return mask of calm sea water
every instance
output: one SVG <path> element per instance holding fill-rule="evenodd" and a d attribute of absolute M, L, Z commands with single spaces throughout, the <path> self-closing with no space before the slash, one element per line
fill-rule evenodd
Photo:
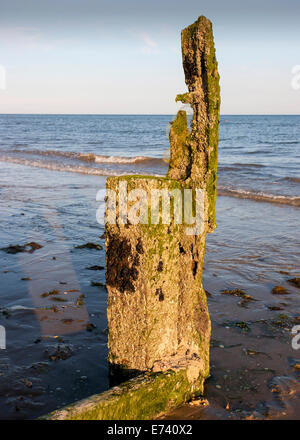
<path fill-rule="evenodd" d="M 132 173 L 146 173 L 165 174 L 167 167 L 164 160 L 168 155 L 168 124 L 173 116 L 127 116 L 21 115 L 1 115 L 0 120 L 0 161 L 56 170 L 105 176 Z M 299 190 L 300 180 L 299 174 L 300 162 L 300 116 L 222 116 L 220 126 L 219 163 L 219 193 L 248 198 L 259 199 L 300 206 Z"/>
<path fill-rule="evenodd" d="M 167 166 L 163 158 L 168 156 L 168 124 L 173 116 L 114 116 L 0 115 L 0 208 L 1 216 L 0 247 L 34 241 L 44 246 L 33 253 L 8 254 L 0 250 L 0 324 L 6 327 L 7 349 L 0 351 L 0 418 L 32 418 L 91 394 L 105 390 L 109 386 L 106 361 L 107 350 L 105 269 L 89 270 L 92 265 L 105 266 L 105 250 L 76 249 L 77 245 L 92 242 L 104 245 L 103 227 L 96 222 L 96 192 L 105 187 L 106 176 L 133 173 L 165 174 Z M 290 328 L 283 326 L 274 339 L 271 325 L 278 313 L 285 314 L 288 326 L 299 312 L 300 301 L 299 290 L 288 282 L 289 278 L 299 276 L 299 206 L 300 116 L 221 116 L 220 130 L 217 217 L 218 227 L 214 233 L 207 236 L 204 276 L 204 286 L 211 294 L 208 300 L 213 325 L 212 354 L 212 378 L 209 383 L 210 409 L 216 390 L 215 385 L 221 383 L 220 408 L 227 397 L 235 395 L 237 408 L 250 400 L 254 409 L 263 400 L 273 399 L 268 384 L 270 379 L 295 381 L 292 365 L 297 354 L 290 345 Z M 241 288 L 256 299 L 244 307 L 239 304 L 239 298 L 221 294 L 222 289 Z M 273 286 L 279 284 L 287 288 L 289 294 L 283 297 L 270 294 Z M 251 329 L 248 336 L 233 325 L 234 321 L 246 321 Z M 245 348 L 268 353 L 260 358 L 245 356 Z M 41 295 L 56 288 L 63 303 Z M 258 391 L 241 391 L 251 375 Z M 66 353 L 65 358 L 54 360 L 51 356 L 58 348 Z M 224 364 L 232 384 L 224 384 Z M 76 306 L 79 294 L 84 294 L 84 305 Z M 92 332 L 86 330 L 87 322 L 93 324 Z M 93 280 L 104 285 L 92 286 Z M 226 410 L 219 417 L 228 417 Z M 267 374 L 258 373 L 259 368 Z"/>

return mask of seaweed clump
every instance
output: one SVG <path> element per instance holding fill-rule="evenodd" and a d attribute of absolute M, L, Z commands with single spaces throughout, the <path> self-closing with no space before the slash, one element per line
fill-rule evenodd
<path fill-rule="evenodd" d="M 11 245 L 7 247 L 1 248 L 0 249 L 0 250 L 5 252 L 9 254 L 16 254 L 22 252 L 32 253 L 37 250 L 43 247 L 43 246 L 35 242 L 29 242 L 23 245 Z"/>

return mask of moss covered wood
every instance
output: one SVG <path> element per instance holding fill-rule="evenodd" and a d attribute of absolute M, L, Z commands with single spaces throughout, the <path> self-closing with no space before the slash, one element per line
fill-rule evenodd
<path fill-rule="evenodd" d="M 207 211 L 209 228 L 208 232 L 212 232 L 216 226 L 216 194 L 219 120 L 220 100 L 219 74 L 215 52 L 212 28 L 211 22 L 205 16 L 200 16 L 196 22 L 182 31 L 181 37 L 183 66 L 187 85 L 189 92 L 184 94 L 177 95 L 176 100 L 191 105 L 193 111 L 192 130 L 190 134 L 186 134 L 184 111 L 180 110 L 171 127 L 170 134 L 171 157 L 168 176 L 173 178 L 186 180 L 191 185 L 205 188 L 207 196 Z"/>
<path fill-rule="evenodd" d="M 189 400 L 193 397 L 198 396 L 203 390 L 203 379 L 200 377 L 196 382 L 192 382 L 187 369 L 183 369 L 176 371 L 170 371 L 162 373 L 152 373 L 143 375 L 130 380 L 103 393 L 95 395 L 76 403 L 55 411 L 41 418 L 48 420 L 143 420 L 152 419 L 178 405 Z"/>
<path fill-rule="evenodd" d="M 170 144 L 170 160 L 169 169 L 166 179 L 150 176 L 125 176 L 107 179 L 107 189 L 113 190 L 119 199 L 120 182 L 126 183 L 128 193 L 133 190 L 146 191 L 150 207 L 150 194 L 152 190 L 166 190 L 200 188 L 204 191 L 204 229 L 200 235 L 187 236 L 185 224 L 177 224 L 172 217 L 169 224 L 157 224 L 141 222 L 137 224 L 124 224 L 117 217 L 116 224 L 106 224 L 106 240 L 109 340 L 109 361 L 112 367 L 136 372 L 153 370 L 161 365 L 174 365 L 174 359 L 181 359 L 187 352 L 196 358 L 201 366 L 202 378 L 209 375 L 209 357 L 210 323 L 205 294 L 202 285 L 202 271 L 205 249 L 205 234 L 215 228 L 216 182 L 219 112 L 220 100 L 219 77 L 217 69 L 211 22 L 202 15 L 196 22 L 182 31 L 182 58 L 188 93 L 177 96 L 176 100 L 191 104 L 194 112 L 191 133 L 188 128 L 186 111 L 180 110 L 172 123 L 169 136 Z"/>

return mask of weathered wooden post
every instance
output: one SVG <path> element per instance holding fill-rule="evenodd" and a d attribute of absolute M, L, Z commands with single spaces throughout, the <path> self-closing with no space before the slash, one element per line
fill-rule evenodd
<path fill-rule="evenodd" d="M 205 293 L 202 284 L 202 269 L 205 250 L 205 235 L 215 229 L 216 181 L 219 113 L 220 101 L 219 78 L 214 46 L 211 22 L 202 15 L 196 22 L 182 31 L 182 58 L 188 92 L 175 99 L 192 105 L 193 117 L 191 132 L 188 128 L 186 112 L 180 110 L 172 123 L 169 136 L 171 149 L 169 170 L 166 178 L 143 176 L 114 177 L 107 179 L 108 201 L 108 222 L 106 226 L 106 257 L 107 269 L 106 278 L 108 294 L 109 360 L 112 371 L 134 372 L 159 371 L 186 369 L 188 378 L 193 384 L 195 390 L 202 391 L 204 379 L 209 375 L 210 322 Z M 198 213 L 202 220 L 192 230 L 187 219 L 187 195 L 192 188 L 194 196 L 194 211 L 201 207 Z M 159 207 L 171 210 L 171 215 L 162 212 L 162 218 L 157 215 Z"/>

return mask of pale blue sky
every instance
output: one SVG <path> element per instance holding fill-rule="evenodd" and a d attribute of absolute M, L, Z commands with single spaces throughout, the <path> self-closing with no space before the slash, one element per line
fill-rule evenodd
<path fill-rule="evenodd" d="M 250 1 L 192 0 L 96 0 L 0 0 L 0 64 L 6 69 L 6 90 L 0 90 L 0 113 L 105 113 L 128 114 L 149 113 L 171 114 L 176 112 L 175 95 L 185 90 L 180 51 L 180 30 L 195 21 L 199 15 L 206 15 L 213 23 L 217 55 L 221 80 L 222 114 L 300 114 L 300 90 L 294 90 L 291 85 L 293 66 L 300 65 L 300 0 L 254 0 Z"/>

